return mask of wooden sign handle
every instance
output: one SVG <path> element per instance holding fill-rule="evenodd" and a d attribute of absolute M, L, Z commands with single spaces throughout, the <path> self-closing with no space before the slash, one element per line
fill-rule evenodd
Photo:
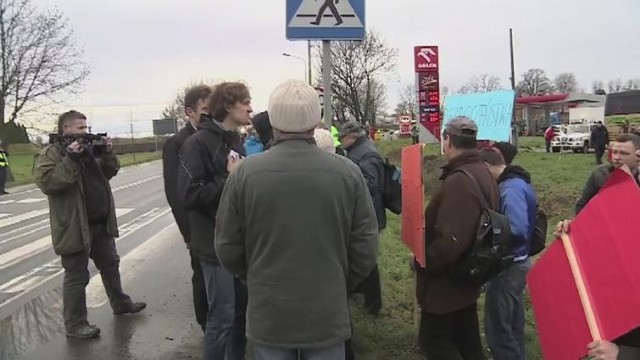
<path fill-rule="evenodd" d="M 602 339 L 600 330 L 590 298 L 586 288 L 583 275 L 579 266 L 571 240 L 571 239 L 567 233 L 562 233 L 560 237 L 562 241 L 577 288 L 592 338 L 595 342 Z"/>

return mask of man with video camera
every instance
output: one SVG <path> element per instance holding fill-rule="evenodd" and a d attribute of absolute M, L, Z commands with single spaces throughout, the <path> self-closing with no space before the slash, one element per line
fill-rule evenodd
<path fill-rule="evenodd" d="M 119 171 L 119 162 L 113 150 L 113 144 L 110 138 L 87 133 L 86 115 L 72 110 L 60 115 L 58 121 L 58 133 L 51 137 L 51 142 L 36 155 L 34 169 L 35 182 L 49 200 L 51 236 L 55 253 L 61 256 L 61 263 L 65 271 L 63 286 L 63 311 L 66 335 L 73 338 L 92 338 L 99 335 L 101 329 L 87 322 L 86 287 L 90 279 L 88 263 L 90 257 L 100 272 L 114 315 L 139 312 L 146 307 L 145 303 L 132 301 L 123 291 L 119 271 L 119 261 L 114 238 L 118 236 L 114 201 L 109 181 Z"/>

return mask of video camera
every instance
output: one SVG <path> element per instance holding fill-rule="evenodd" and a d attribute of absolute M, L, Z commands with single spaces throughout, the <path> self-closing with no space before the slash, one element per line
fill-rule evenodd
<path fill-rule="evenodd" d="M 106 152 L 106 144 L 103 138 L 107 137 L 107 132 L 103 133 L 91 134 L 93 133 L 61 135 L 56 133 L 49 134 L 49 143 L 52 144 L 58 142 L 62 143 L 65 148 L 75 141 L 81 144 L 87 152 L 88 151 L 93 157 L 102 157 Z"/>

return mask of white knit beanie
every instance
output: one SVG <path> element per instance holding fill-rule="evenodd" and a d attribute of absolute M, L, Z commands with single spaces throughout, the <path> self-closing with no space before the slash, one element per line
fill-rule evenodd
<path fill-rule="evenodd" d="M 270 97 L 268 105 L 268 111 L 272 127 L 282 132 L 291 133 L 304 133 L 313 130 L 321 121 L 321 117 L 320 100 L 317 92 L 314 88 L 299 80 L 287 80 L 275 88 Z"/>
<path fill-rule="evenodd" d="M 316 128 L 314 132 L 314 138 L 318 147 L 323 150 L 327 151 L 329 153 L 335 153 L 336 148 L 335 147 L 333 137 L 330 131 L 320 128 Z"/>

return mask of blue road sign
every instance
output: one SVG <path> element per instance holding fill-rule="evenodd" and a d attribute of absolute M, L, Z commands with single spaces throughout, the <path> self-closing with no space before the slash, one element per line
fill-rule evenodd
<path fill-rule="evenodd" d="M 363 40 L 365 35 L 365 0 L 286 0 L 286 37 L 290 40 Z"/>

